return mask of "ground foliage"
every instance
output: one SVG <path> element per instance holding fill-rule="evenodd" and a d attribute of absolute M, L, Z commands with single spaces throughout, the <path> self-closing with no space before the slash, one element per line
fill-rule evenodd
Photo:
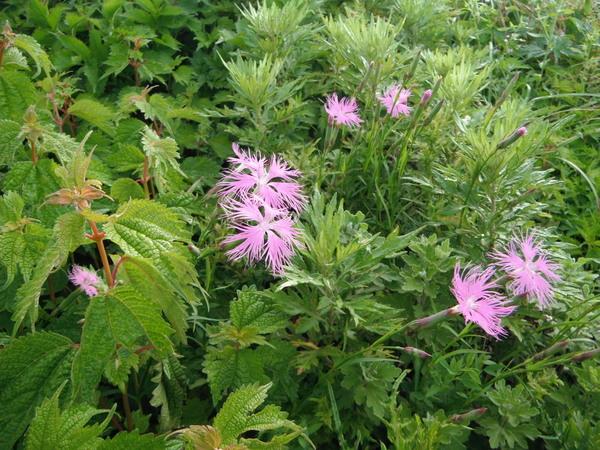
<path fill-rule="evenodd" d="M 0 56 L 0 448 L 146 449 L 279 448 L 600 448 L 598 339 L 600 240 L 599 9 L 593 0 L 474 1 L 438 0 L 297 0 L 285 1 L 99 0 L 79 1 L 6 0 L 0 15 L 3 26 Z M 304 238 L 283 275 L 227 258 L 229 229 L 214 189 L 232 154 L 232 142 L 266 156 L 277 154 L 299 171 L 308 206 L 297 221 Z M 491 265 L 493 252 L 533 231 L 561 275 L 547 309 L 523 296 L 512 301 L 518 310 L 502 320 L 508 334 L 499 341 L 453 314 L 420 320 L 457 305 L 450 289 L 455 263 Z M 355 98 L 362 124 L 354 127 L 329 123 L 323 104 L 331 93 Z M 390 117 L 377 99 L 395 84 L 411 90 L 409 116 Z M 71 283 L 77 266 L 99 282 L 78 288 Z"/>

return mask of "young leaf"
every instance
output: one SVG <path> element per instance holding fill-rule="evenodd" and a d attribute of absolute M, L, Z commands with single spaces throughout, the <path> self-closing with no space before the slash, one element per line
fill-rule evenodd
<path fill-rule="evenodd" d="M 152 380 L 157 383 L 157 387 L 152 391 L 153 396 L 150 402 L 152 406 L 161 408 L 159 420 L 160 424 L 158 428 L 162 431 L 167 431 L 180 426 L 180 423 L 183 410 L 183 403 L 186 397 L 187 378 L 181 365 L 175 355 L 171 354 L 168 358 L 158 362 L 154 368 L 159 371 Z"/>
<path fill-rule="evenodd" d="M 37 41 L 31 36 L 21 34 L 17 34 L 14 38 L 13 43 L 14 46 L 28 53 L 32 57 L 36 64 L 37 70 L 33 77 L 37 77 L 43 68 L 46 75 L 50 75 L 51 64 L 48 56 Z"/>
<path fill-rule="evenodd" d="M 79 97 L 69 108 L 69 113 L 74 116 L 81 118 L 93 124 L 110 136 L 114 136 L 114 125 L 110 122 L 114 115 L 113 111 L 108 107 L 98 101 L 88 98 L 83 98 Z"/>
<path fill-rule="evenodd" d="M 177 161 L 179 157 L 177 142 L 171 138 L 161 138 L 150 128 L 146 127 L 142 139 L 143 148 L 144 152 L 148 158 L 150 169 L 155 178 L 159 191 L 163 192 L 169 188 L 168 184 L 171 170 L 173 170 L 185 178 L 188 176 L 181 170 Z"/>
<path fill-rule="evenodd" d="M 66 337 L 53 333 L 41 332 L 34 334 L 30 334 L 14 340 L 4 349 L 0 353 L 0 403 L 2 407 L 0 411 L 0 448 L 11 448 L 26 428 L 34 415 L 34 409 L 45 398 L 53 394 L 63 382 L 69 378 L 74 350 L 72 341 Z"/>

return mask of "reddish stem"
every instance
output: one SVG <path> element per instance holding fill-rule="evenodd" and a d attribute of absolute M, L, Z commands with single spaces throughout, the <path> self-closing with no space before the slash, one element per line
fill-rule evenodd
<path fill-rule="evenodd" d="M 144 160 L 143 174 L 141 179 L 146 197 L 147 200 L 150 200 L 150 195 L 148 187 L 148 183 L 149 179 L 148 177 L 149 159 L 147 155 Z"/>
<path fill-rule="evenodd" d="M 153 345 L 147 345 L 147 346 L 137 349 L 134 353 L 139 355 L 140 354 L 147 350 L 153 349 L 156 347 Z"/>
<path fill-rule="evenodd" d="M 34 164 L 37 164 L 38 160 L 38 156 L 36 152 L 35 146 L 35 142 L 32 140 L 28 138 L 26 139 L 29 141 L 31 152 L 31 157 Z"/>
<path fill-rule="evenodd" d="M 116 277 L 118 269 L 122 262 L 129 259 L 128 255 L 123 257 L 121 257 L 114 266 L 112 272 L 112 278 L 116 284 Z"/>
<path fill-rule="evenodd" d="M 124 431 L 124 429 L 122 425 L 118 422 L 114 416 L 110 418 L 116 428 L 120 431 Z M 99 396 L 99 400 L 104 409 L 109 410 L 111 410 L 110 409 L 106 403 L 102 396 Z"/>
<path fill-rule="evenodd" d="M 100 233 L 94 221 L 89 221 L 93 234 L 91 235 L 87 235 L 88 238 L 96 242 L 100 255 L 105 273 L 107 282 L 109 289 L 114 287 L 114 280 L 110 268 L 106 251 L 103 242 L 105 235 L 104 231 Z"/>
<path fill-rule="evenodd" d="M 2 62 L 5 51 L 5 50 L 7 47 L 7 42 L 6 40 L 2 40 L 0 43 L 0 67 L 2 66 Z"/>

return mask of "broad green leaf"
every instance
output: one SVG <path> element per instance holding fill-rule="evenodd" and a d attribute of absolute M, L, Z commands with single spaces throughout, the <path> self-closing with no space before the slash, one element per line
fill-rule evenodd
<path fill-rule="evenodd" d="M 60 189 L 55 171 L 58 166 L 52 159 L 40 159 L 36 165 L 31 161 L 19 161 L 14 163 L 6 175 L 3 187 L 4 191 L 14 191 L 20 193 L 27 205 L 38 206 L 42 204 L 46 199 L 47 195 Z M 52 206 L 46 206 L 43 208 L 52 208 Z"/>
<path fill-rule="evenodd" d="M 14 322 L 14 333 L 16 334 L 24 319 L 28 314 L 32 329 L 35 329 L 35 323 L 37 322 L 38 314 L 39 299 L 43 287 L 49 274 L 64 264 L 69 252 L 57 242 L 53 245 L 48 246 L 35 267 L 32 278 L 21 286 L 17 292 L 17 302 L 12 319 Z"/>
<path fill-rule="evenodd" d="M 131 199 L 144 199 L 145 197 L 144 191 L 142 187 L 137 182 L 130 178 L 119 178 L 113 183 L 111 187 L 110 196 L 120 203 L 128 202 Z"/>
<path fill-rule="evenodd" d="M 150 171 L 155 177 L 157 188 L 161 193 L 169 189 L 169 177 L 171 170 L 175 171 L 185 178 L 186 174 L 181 169 L 177 161 L 179 157 L 177 142 L 171 138 L 161 138 L 150 128 L 146 127 L 142 139 L 143 150 L 148 158 Z"/>
<path fill-rule="evenodd" d="M 216 404 L 229 389 L 236 389 L 246 384 L 257 382 L 262 383 L 268 381 L 264 371 L 263 364 L 258 355 L 254 350 L 247 348 L 236 349 L 230 346 L 227 346 L 221 350 L 214 350 L 209 352 L 206 358 L 204 371 L 207 375 L 210 386 L 214 404 Z"/>
<path fill-rule="evenodd" d="M 181 365 L 175 355 L 171 354 L 168 358 L 158 362 L 154 368 L 159 372 L 152 379 L 157 385 L 152 394 L 152 398 L 150 402 L 152 406 L 161 408 L 159 419 L 159 430 L 163 432 L 171 430 L 180 426 L 181 418 L 183 410 L 183 403 L 186 397 L 187 378 Z"/>
<path fill-rule="evenodd" d="M 28 76 L 20 72 L 2 70 L 0 73 L 0 118 L 15 120 L 20 122 L 27 107 L 36 103 L 36 93 L 35 88 Z"/>
<path fill-rule="evenodd" d="M 86 312 L 80 348 L 76 356 L 73 367 L 73 374 L 74 392 L 87 401 L 93 401 L 93 390 L 99 382 L 107 363 L 116 351 L 118 344 L 130 348 L 142 337 L 141 345 L 153 345 L 158 353 L 164 355 L 173 349 L 169 336 L 173 331 L 162 318 L 160 309 L 156 304 L 149 302 L 133 286 L 122 286 L 111 290 L 106 294 L 96 296 L 92 298 Z"/>
<path fill-rule="evenodd" d="M 85 231 L 84 233 L 85 220 L 84 216 L 78 212 L 74 211 L 71 211 L 58 218 L 58 219 L 54 228 L 54 233 L 60 246 L 67 252 L 73 252 L 80 246 L 86 242 Z"/>
<path fill-rule="evenodd" d="M 17 34 L 14 38 L 13 45 L 29 54 L 33 59 L 37 66 L 37 70 L 33 77 L 37 77 L 43 68 L 46 75 L 50 75 L 51 64 L 48 56 L 37 41 L 31 36 L 21 34 Z"/>
<path fill-rule="evenodd" d="M 66 47 L 74 52 L 80 57 L 84 60 L 89 59 L 92 55 L 90 50 L 86 44 L 82 41 L 74 36 L 61 34 L 57 34 L 57 39 Z"/>
<path fill-rule="evenodd" d="M 245 327 L 252 327 L 257 328 L 260 334 L 271 333 L 285 327 L 287 323 L 284 315 L 275 308 L 272 301 L 268 298 L 261 295 L 254 289 L 245 289 L 237 293 L 238 299 L 229 304 L 229 313 L 231 317 L 231 323 L 239 330 Z"/>
<path fill-rule="evenodd" d="M 80 143 L 71 137 L 63 133 L 58 132 L 46 131 L 44 133 L 40 148 L 43 151 L 55 154 L 63 165 L 66 165 L 72 159 L 74 154 L 79 150 Z"/>
<path fill-rule="evenodd" d="M 150 259 L 158 269 L 167 274 L 171 269 L 167 257 L 163 254 L 170 252 L 187 257 L 184 247 L 179 241 L 187 242 L 191 234 L 184 229 L 184 223 L 178 219 L 177 215 L 163 205 L 147 200 L 134 200 L 129 203 L 120 207 L 116 214 L 121 216 L 116 222 L 107 224 L 103 227 L 107 237 L 120 246 L 124 253 L 133 256 L 140 256 Z"/>
<path fill-rule="evenodd" d="M 40 332 L 15 339 L 4 349 L 0 353 L 0 414 L 0 448 L 10 448 L 26 429 L 34 415 L 34 409 L 47 397 L 51 396 L 65 380 L 69 380 L 74 349 L 72 341 L 65 337 L 54 333 Z"/>
<path fill-rule="evenodd" d="M 26 450 L 44 450 L 49 449 L 74 450 L 88 450 L 96 449 L 102 442 L 100 435 L 108 423 L 114 412 L 116 404 L 111 411 L 99 410 L 89 405 L 81 404 L 73 406 L 61 412 L 59 406 L 60 389 L 51 397 L 47 399 L 37 408 L 35 416 L 28 431 L 25 446 Z M 109 414 L 103 423 L 85 426 L 93 416 L 108 412 Z"/>
<path fill-rule="evenodd" d="M 251 413 L 266 400 L 271 383 L 261 386 L 255 384 L 244 387 L 230 394 L 213 422 L 213 426 L 221 432 L 223 446 L 237 443 L 239 438 L 244 432 L 252 430 L 258 431 L 271 430 L 284 427 L 296 431 L 290 439 L 296 436 L 300 431 L 299 427 L 287 419 L 287 413 L 281 411 L 279 407 L 274 405 L 268 405 L 263 410 L 256 413 Z"/>
<path fill-rule="evenodd" d="M 188 327 L 187 319 L 188 315 L 185 306 L 182 301 L 175 293 L 176 289 L 173 283 L 151 264 L 149 260 L 139 257 L 126 257 L 121 265 L 119 273 L 149 301 L 153 301 L 160 307 L 174 329 L 180 342 L 186 343 L 186 336 L 185 331 Z"/>
<path fill-rule="evenodd" d="M 22 140 L 17 137 L 21 131 L 21 126 L 16 121 L 2 119 L 0 122 L 0 165 L 5 164 L 9 164 L 13 161 L 15 152 L 22 146 Z"/>
<path fill-rule="evenodd" d="M 86 120 L 99 128 L 110 136 L 114 135 L 114 125 L 111 123 L 114 113 L 111 109 L 96 100 L 85 97 L 86 98 L 79 97 L 69 108 L 69 113 L 79 118 Z"/>
<path fill-rule="evenodd" d="M 25 281 L 29 280 L 35 264 L 44 252 L 45 239 L 39 235 L 32 233 L 24 233 L 20 231 L 12 231 L 0 234 L 0 265 L 5 267 L 7 274 L 7 278 L 4 287 L 8 286 L 13 280 L 18 269 L 21 273 Z M 40 227 L 36 227 L 30 224 L 28 230 L 32 229 L 46 231 Z"/>

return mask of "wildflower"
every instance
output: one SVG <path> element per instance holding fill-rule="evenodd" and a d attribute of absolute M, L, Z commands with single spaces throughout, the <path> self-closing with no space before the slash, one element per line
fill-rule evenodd
<path fill-rule="evenodd" d="M 358 106 L 355 98 L 350 98 L 344 97 L 339 101 L 337 93 L 334 93 L 327 97 L 324 107 L 329 116 L 329 124 L 336 123 L 350 126 L 359 125 L 364 121 L 357 115 Z"/>
<path fill-rule="evenodd" d="M 390 88 L 383 97 L 378 97 L 379 101 L 387 108 L 387 113 L 392 115 L 395 119 L 400 114 L 409 115 L 412 108 L 407 105 L 408 98 L 412 95 L 409 89 L 400 89 L 399 84 Z"/>
<path fill-rule="evenodd" d="M 274 274 L 281 274 L 284 266 L 288 264 L 295 253 L 295 247 L 301 246 L 299 239 L 300 231 L 294 227 L 294 221 L 287 210 L 273 208 L 258 195 L 240 200 L 228 199 L 222 206 L 225 211 L 225 217 L 229 219 L 237 233 L 225 238 L 224 243 L 232 243 L 241 241 L 236 247 L 226 253 L 234 261 L 246 256 L 250 264 L 263 259 Z"/>
<path fill-rule="evenodd" d="M 84 292 L 90 297 L 92 297 L 98 294 L 97 286 L 102 282 L 95 273 L 77 265 L 73 265 L 72 269 L 68 276 L 69 280 L 76 286 L 81 287 Z"/>
<path fill-rule="evenodd" d="M 554 272 L 559 266 L 552 262 L 548 258 L 542 251 L 536 240 L 535 233 L 531 232 L 520 238 L 515 237 L 510 244 L 501 251 L 497 251 L 490 256 L 497 261 L 497 265 L 503 269 L 512 280 L 509 284 L 509 288 L 513 289 L 518 296 L 528 294 L 535 297 L 543 308 L 553 301 L 553 288 L 549 282 L 554 281 L 560 281 L 560 277 Z"/>
<path fill-rule="evenodd" d="M 306 204 L 306 198 L 301 192 L 301 185 L 294 180 L 302 174 L 298 171 L 291 169 L 287 163 L 274 155 L 269 160 L 258 153 L 252 156 L 249 151 L 244 151 L 235 143 L 233 149 L 236 155 L 228 160 L 235 166 L 224 173 L 223 179 L 216 185 L 220 187 L 218 193 L 221 197 L 238 199 L 252 195 L 256 195 L 262 198 L 269 207 L 277 209 L 290 209 L 296 212 L 302 211 Z"/>
<path fill-rule="evenodd" d="M 420 106 L 425 106 L 428 102 L 432 95 L 433 91 L 430 89 L 429 89 L 424 92 L 420 101 Z"/>
<path fill-rule="evenodd" d="M 483 271 L 478 265 L 465 274 L 460 272 L 460 263 L 456 263 L 451 291 L 459 303 L 454 309 L 464 316 L 466 322 L 474 322 L 491 335 L 497 339 L 501 336 L 506 334 L 506 330 L 500 326 L 501 317 L 509 316 L 514 310 L 516 306 L 504 306 L 509 302 L 503 301 L 504 298 L 492 290 L 497 287 L 496 283 L 489 281 L 495 271 L 491 267 Z"/>

